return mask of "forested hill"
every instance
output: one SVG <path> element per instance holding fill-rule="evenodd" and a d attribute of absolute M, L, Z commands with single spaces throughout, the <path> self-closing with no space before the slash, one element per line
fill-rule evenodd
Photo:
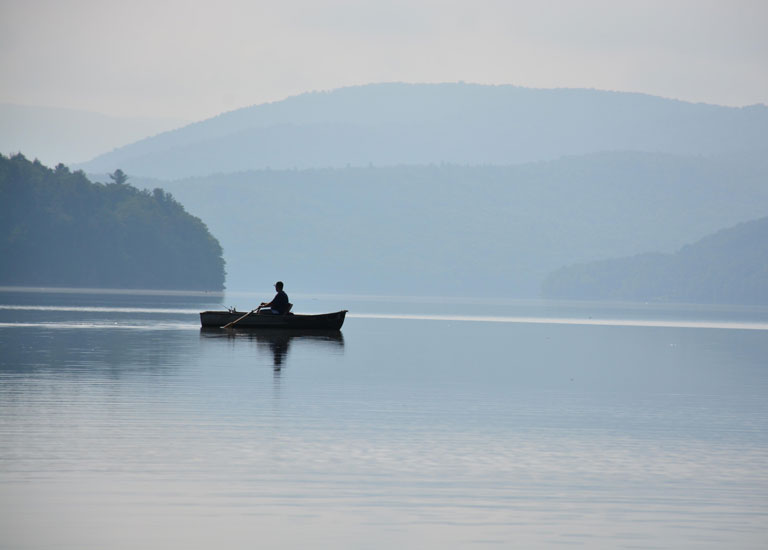
<path fill-rule="evenodd" d="M 254 284 L 254 274 L 264 269 L 265 259 L 286 283 L 306 291 L 458 296 L 537 297 L 545 276 L 562 266 L 654 250 L 670 253 L 708 233 L 768 214 L 768 164 L 765 157 L 705 158 L 639 153 L 605 153 L 541 163 L 501 167 L 475 167 L 448 165 L 358 168 L 294 171 L 267 170 L 166 182 L 135 180 L 135 185 L 162 186 L 207 223 L 226 251 L 229 290 L 249 290 Z"/>
<path fill-rule="evenodd" d="M 159 189 L 152 192 L 139 190 L 123 182 L 104 184 L 90 182 L 82 172 L 72 172 L 62 164 L 51 170 L 37 161 L 31 162 L 21 155 L 0 157 L 0 285 L 118 288 L 221 290 L 224 284 L 224 265 L 221 246 L 200 220 L 192 216 L 169 194 Z"/>
<path fill-rule="evenodd" d="M 761 148 L 768 142 L 768 108 L 764 105 L 736 108 L 684 102 L 641 94 L 581 89 L 534 89 L 511 86 L 490 86 L 458 83 L 436 84 L 385 83 L 303 94 L 280 101 L 243 108 L 117 149 L 80 166 L 89 173 L 110 171 L 119 166 L 134 175 L 170 179 L 264 169 L 297 169 L 355 166 L 384 166 L 438 164 L 505 165 L 608 151 L 633 151 L 690 155 L 706 155 Z"/>
<path fill-rule="evenodd" d="M 558 270 L 547 279 L 543 287 L 543 295 L 553 298 L 628 300 L 637 301 L 666 301 L 700 303 L 723 303 L 753 305 L 768 305 L 768 216 L 754 221 L 742 223 L 708 236 L 693 244 L 685 246 L 674 254 L 653 253 L 576 265 Z"/>

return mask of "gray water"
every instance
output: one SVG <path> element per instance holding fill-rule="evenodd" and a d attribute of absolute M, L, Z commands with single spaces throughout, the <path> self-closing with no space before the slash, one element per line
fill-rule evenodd
<path fill-rule="evenodd" d="M 418 548 L 764 548 L 768 546 L 768 310 L 757 308 L 590 304 L 329 296 L 314 298 L 291 295 L 298 311 L 351 310 L 341 333 L 300 335 L 200 330 L 197 311 L 233 305 L 247 311 L 260 298 L 144 294 L 1 292 L 0 297 L 0 545 L 3 549 Z"/>

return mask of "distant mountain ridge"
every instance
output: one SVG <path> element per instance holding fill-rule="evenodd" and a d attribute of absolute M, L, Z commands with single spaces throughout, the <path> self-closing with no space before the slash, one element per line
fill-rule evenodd
<path fill-rule="evenodd" d="M 536 298 L 547 275 L 561 266 L 655 250 L 670 253 L 706 234 L 768 213 L 768 162 L 765 156 L 682 157 L 664 154 L 615 152 L 504 167 L 446 165 L 293 170 L 267 170 L 185 179 L 169 182 L 134 180 L 136 185 L 159 186 L 171 192 L 192 213 L 204 220 L 222 244 L 227 262 L 227 289 L 248 290 L 278 278 L 303 291 Z"/>
<path fill-rule="evenodd" d="M 748 305 L 768 305 L 768 216 L 751 222 L 744 222 L 709 235 L 694 243 L 683 247 L 674 254 L 649 253 L 570 266 L 556 271 L 547 278 L 543 286 L 543 295 L 552 298 L 690 302 L 695 303 L 724 303 Z"/>
<path fill-rule="evenodd" d="M 133 175 L 169 179 L 263 169 L 297 169 L 354 166 L 448 163 L 478 165 L 504 165 L 609 151 L 636 151 L 691 155 L 705 155 L 762 148 L 768 144 L 768 107 L 761 105 L 739 108 L 690 103 L 641 94 L 581 89 L 534 89 L 511 86 L 491 86 L 471 84 L 415 84 L 389 83 L 343 88 L 327 92 L 306 93 L 279 101 L 236 110 L 122 147 L 78 166 L 89 172 L 111 171 L 118 167 Z"/>
<path fill-rule="evenodd" d="M 88 111 L 47 107 L 38 107 L 0 103 L 0 152 L 7 155 L 21 152 L 48 165 L 65 164 L 88 161 L 98 155 L 106 153 L 113 149 L 185 124 L 183 120 L 171 118 L 125 117 L 116 117 Z"/>

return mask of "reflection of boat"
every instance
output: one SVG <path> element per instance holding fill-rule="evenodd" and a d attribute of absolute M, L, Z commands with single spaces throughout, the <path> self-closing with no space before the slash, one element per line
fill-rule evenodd
<path fill-rule="evenodd" d="M 264 329 L 275 329 L 308 330 L 312 329 L 339 330 L 343 324 L 347 310 L 332 313 L 312 315 L 301 314 L 276 315 L 269 313 L 263 313 L 253 312 L 249 313 L 233 311 L 206 311 L 200 313 L 202 327 L 222 327 L 232 322 L 237 321 L 233 328 Z"/>
<path fill-rule="evenodd" d="M 344 337 L 342 331 L 335 330 L 310 329 L 306 330 L 296 329 L 284 329 L 276 328 L 268 331 L 240 330 L 236 324 L 232 330 L 224 330 L 218 327 L 202 327 L 200 333 L 203 338 L 242 339 L 268 344 L 294 340 L 313 342 L 328 343 L 344 347 Z"/>
<path fill-rule="evenodd" d="M 201 336 L 207 338 L 244 339 L 255 342 L 258 347 L 265 347 L 271 351 L 275 368 L 280 369 L 286 359 L 292 342 L 300 341 L 320 344 L 326 347 L 334 348 L 343 353 L 344 345 L 343 333 L 339 330 L 324 330 L 320 329 L 308 330 L 275 328 L 265 331 L 248 329 L 240 330 L 236 324 L 232 330 L 215 327 L 201 327 Z"/>

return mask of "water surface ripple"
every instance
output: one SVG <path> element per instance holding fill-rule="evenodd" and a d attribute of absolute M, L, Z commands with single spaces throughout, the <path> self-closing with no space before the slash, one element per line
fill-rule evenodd
<path fill-rule="evenodd" d="M 625 310 L 558 311 L 471 309 L 452 312 L 425 304 L 360 304 L 360 313 L 351 312 L 341 334 L 200 330 L 197 312 L 222 305 L 205 297 L 78 294 L 21 296 L 17 293 L 4 297 L 0 312 L 0 549 L 159 548 L 508 548 L 765 548 L 768 540 L 768 344 L 761 312 L 696 315 L 694 311 L 647 311 L 634 317 Z M 317 302 L 311 309 L 328 312 L 348 305 Z"/>

